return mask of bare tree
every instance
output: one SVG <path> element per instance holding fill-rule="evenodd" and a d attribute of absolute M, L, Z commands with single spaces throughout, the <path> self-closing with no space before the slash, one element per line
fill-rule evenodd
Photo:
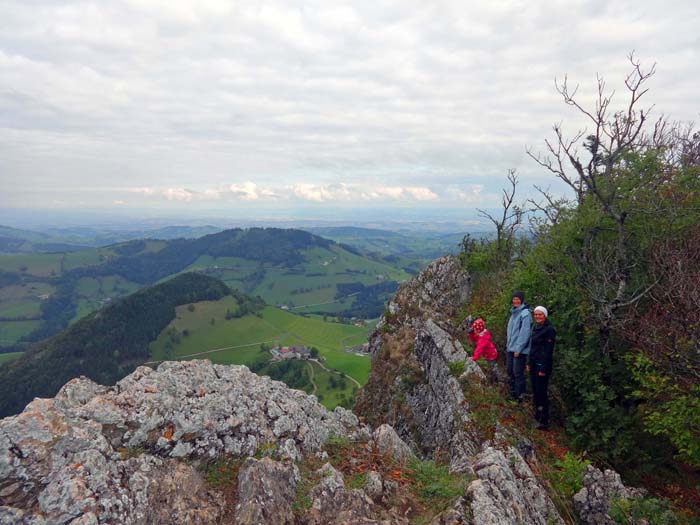
<path fill-rule="evenodd" d="M 651 107 L 640 109 L 640 101 L 647 92 L 646 84 L 655 72 L 655 65 L 645 71 L 633 54 L 629 54 L 631 69 L 625 80 L 628 99 L 624 110 L 611 113 L 611 104 L 614 92 L 607 93 L 605 80 L 597 77 L 597 96 L 594 109 L 586 109 L 576 98 L 578 87 L 571 89 L 566 76 L 562 83 L 555 81 L 555 86 L 567 105 L 572 106 L 592 124 L 592 131 L 580 130 L 569 138 L 565 137 L 561 123 L 554 125 L 555 141 L 545 140 L 547 155 L 543 156 L 528 150 L 528 155 L 571 188 L 574 192 L 576 205 L 581 206 L 586 198 L 592 198 L 612 225 L 616 239 L 613 252 L 595 253 L 595 247 L 585 248 L 582 258 L 590 275 L 587 284 L 593 299 L 599 306 L 599 313 L 603 331 L 609 332 L 619 308 L 635 304 L 654 286 L 631 289 L 629 283 L 630 273 L 635 264 L 634 258 L 629 252 L 628 234 L 626 222 L 631 211 L 621 199 L 618 177 L 623 173 L 627 154 L 631 152 L 641 153 L 651 148 L 665 148 L 671 141 L 674 131 L 663 117 L 656 121 L 650 133 L 644 133 Z M 540 209 L 545 208 L 550 221 L 556 221 L 560 210 L 546 193 L 545 200 Z M 656 176 L 642 183 L 660 186 L 664 180 L 664 176 Z M 584 137 L 583 146 L 587 153 L 587 162 L 580 159 L 578 147 Z M 597 233 L 590 232 L 589 238 Z"/>
<path fill-rule="evenodd" d="M 503 189 L 501 200 L 502 207 L 500 216 L 495 216 L 482 209 L 478 209 L 478 214 L 493 223 L 496 229 L 496 250 L 499 265 L 506 265 L 509 261 L 512 252 L 516 231 L 522 224 L 525 213 L 523 207 L 515 203 L 518 180 L 515 169 L 509 169 L 507 179 L 509 183 L 509 187 Z"/>

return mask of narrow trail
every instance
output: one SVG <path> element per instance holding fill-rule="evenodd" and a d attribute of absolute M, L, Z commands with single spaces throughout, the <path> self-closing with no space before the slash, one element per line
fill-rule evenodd
<path fill-rule="evenodd" d="M 218 348 L 196 353 L 186 355 L 178 356 L 173 356 L 172 360 L 178 360 L 219 352 L 232 349 L 254 346 L 258 346 L 262 344 L 274 343 L 275 340 L 270 340 L 268 341 L 263 341 L 245 344 L 241 345 L 231 346 Z M 144 363 L 145 365 L 161 363 L 166 360 L 157 360 L 153 361 L 149 361 Z"/>
<path fill-rule="evenodd" d="M 332 370 L 324 366 L 319 360 L 315 359 L 309 359 L 309 361 L 312 361 L 318 364 L 321 368 L 330 373 L 340 374 L 336 370 Z M 356 384 L 358 388 L 361 388 L 362 386 L 356 379 L 351 376 L 347 374 L 345 374 L 345 378 L 346 377 Z"/>
<path fill-rule="evenodd" d="M 317 391 L 317 385 L 315 381 L 315 376 L 312 364 L 308 362 L 306 363 L 309 368 L 309 378 L 311 383 L 313 387 L 313 391 L 311 393 L 312 395 L 316 395 Z"/>

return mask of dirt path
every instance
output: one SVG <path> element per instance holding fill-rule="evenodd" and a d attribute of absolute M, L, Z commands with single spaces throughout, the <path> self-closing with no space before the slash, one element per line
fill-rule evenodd
<path fill-rule="evenodd" d="M 263 341 L 234 346 L 224 347 L 186 355 L 182 356 L 175 356 L 170 360 L 177 360 L 209 354 L 232 349 L 254 346 L 258 346 L 264 343 L 266 344 L 275 342 L 275 340 L 270 340 L 268 341 Z M 166 360 L 157 360 L 155 361 L 151 361 L 144 363 L 146 365 L 157 364 L 162 362 Z"/>
<path fill-rule="evenodd" d="M 311 383 L 313 387 L 313 391 L 311 393 L 312 395 L 316 395 L 317 389 L 317 385 L 315 381 L 315 376 L 313 368 L 313 366 L 310 362 L 305 363 L 308 365 L 309 369 L 309 378 Z"/>
<path fill-rule="evenodd" d="M 330 373 L 333 373 L 338 374 L 340 373 L 335 370 L 333 370 L 329 369 L 322 364 L 319 360 L 314 359 L 310 359 L 310 361 L 312 361 L 318 364 L 321 368 Z M 357 385 L 358 388 L 361 388 L 362 386 L 356 379 L 351 376 L 347 374 L 345 374 L 345 378 L 346 377 L 350 380 Z"/>

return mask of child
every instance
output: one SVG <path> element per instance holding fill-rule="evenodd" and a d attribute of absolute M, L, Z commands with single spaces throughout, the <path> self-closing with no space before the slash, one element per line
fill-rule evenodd
<path fill-rule="evenodd" d="M 477 361 L 479 357 L 484 356 L 487 362 L 489 369 L 490 380 L 493 382 L 495 375 L 495 367 L 497 356 L 497 351 L 494 344 L 491 340 L 491 336 L 485 325 L 484 321 L 478 317 L 473 323 L 471 328 L 468 333 L 469 338 L 475 345 L 475 350 L 472 357 L 472 361 Z"/>

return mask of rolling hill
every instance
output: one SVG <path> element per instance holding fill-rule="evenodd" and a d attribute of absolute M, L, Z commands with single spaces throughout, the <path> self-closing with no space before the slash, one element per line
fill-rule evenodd
<path fill-rule="evenodd" d="M 291 311 L 371 318 L 379 315 L 383 309 L 384 301 L 409 274 L 378 258 L 368 258 L 357 250 L 304 231 L 272 228 L 229 229 L 198 238 L 166 240 L 144 239 L 73 252 L 0 255 L 0 345 L 7 351 L 21 350 L 17 343 L 36 341 L 50 336 L 89 313 L 144 286 L 158 283 L 182 272 L 195 271 L 221 279 L 228 285 L 251 295 L 258 295 L 271 304 L 283 305 Z"/>

